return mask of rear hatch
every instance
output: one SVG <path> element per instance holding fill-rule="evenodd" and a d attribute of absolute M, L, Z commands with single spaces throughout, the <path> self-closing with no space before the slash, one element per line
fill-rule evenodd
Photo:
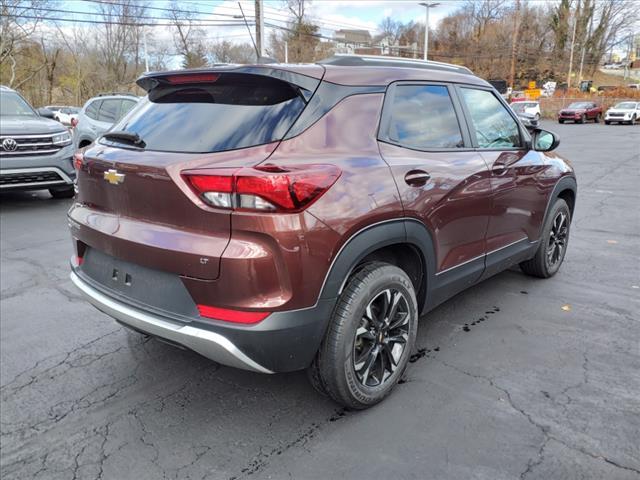
<path fill-rule="evenodd" d="M 225 69 L 203 72 L 173 72 L 142 77 L 138 83 L 149 91 L 148 95 L 106 135 L 84 153 L 79 170 L 77 206 L 72 208 L 70 215 L 76 226 L 75 237 L 80 241 L 109 255 L 149 267 L 195 278 L 214 279 L 218 277 L 220 258 L 229 241 L 231 228 L 230 210 L 217 209 L 202 202 L 179 174 L 184 170 L 199 168 L 232 168 L 257 165 L 268 158 L 305 107 L 320 79 L 270 68 L 248 67 L 241 69 Z"/>

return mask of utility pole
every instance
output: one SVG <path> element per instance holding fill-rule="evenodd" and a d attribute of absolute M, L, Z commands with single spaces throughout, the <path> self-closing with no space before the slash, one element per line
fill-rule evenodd
<path fill-rule="evenodd" d="M 512 44 L 511 55 L 510 68 L 509 85 L 513 91 L 515 79 L 515 67 L 516 61 L 517 45 L 519 33 L 520 13 L 520 0 L 516 0 L 515 12 L 514 19 L 514 26 L 512 38 Z"/>
<path fill-rule="evenodd" d="M 256 23 L 255 27 L 256 45 L 260 56 L 264 56 L 264 15 L 263 0 L 255 0 L 255 17 Z"/>
<path fill-rule="evenodd" d="M 284 63 L 288 63 L 288 42 L 285 41 L 284 44 Z"/>
<path fill-rule="evenodd" d="M 144 48 L 145 56 L 145 72 L 149 72 L 148 56 L 147 39 L 146 33 L 146 29 L 143 25 L 142 29 L 143 35 Z"/>
<path fill-rule="evenodd" d="M 626 58 L 623 77 L 625 80 L 630 77 L 630 70 L 631 56 L 633 49 L 633 41 L 634 39 L 633 34 L 630 34 L 628 38 L 629 40 L 628 44 L 628 48 Z"/>
<path fill-rule="evenodd" d="M 429 9 L 436 7 L 441 4 L 439 2 L 433 3 L 423 3 L 425 2 L 419 4 L 427 9 L 426 10 L 425 32 L 424 55 L 424 61 L 428 60 L 428 49 L 429 27 Z"/>
<path fill-rule="evenodd" d="M 574 16 L 574 21 L 572 37 L 570 51 L 569 68 L 567 78 L 567 90 L 571 89 L 571 77 L 573 65 L 573 61 L 575 41 L 577 23 L 580 12 L 580 4 L 579 2 L 576 13 Z"/>

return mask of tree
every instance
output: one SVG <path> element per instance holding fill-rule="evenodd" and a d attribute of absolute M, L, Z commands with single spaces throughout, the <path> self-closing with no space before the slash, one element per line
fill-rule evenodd
<path fill-rule="evenodd" d="M 311 62 L 326 56 L 327 48 L 321 48 L 320 41 L 319 27 L 306 17 L 306 4 L 305 0 L 287 0 L 286 5 L 289 11 L 292 15 L 292 20 L 289 22 L 287 27 L 276 33 L 272 31 L 270 37 L 270 54 L 276 58 L 283 61 L 284 59 L 285 43 L 288 51 L 288 60 L 291 62 Z"/>
<path fill-rule="evenodd" d="M 45 11 L 38 9 L 48 5 L 50 0 L 0 0 L 0 57 L 0 80 L 9 86 L 15 86 L 15 82 L 19 81 L 17 73 L 17 65 L 21 50 L 26 50 L 33 41 L 33 36 L 47 16 Z M 29 79 L 44 66 L 39 63 L 31 68 L 27 68 L 25 74 Z M 21 63 L 23 67 L 30 65 L 34 62 Z"/>
<path fill-rule="evenodd" d="M 243 64 L 255 62 L 255 51 L 253 46 L 249 43 L 235 44 L 227 40 L 223 40 L 213 43 L 211 46 L 211 55 L 214 63 L 234 63 Z"/>
<path fill-rule="evenodd" d="M 184 68 L 195 68 L 202 67 L 207 65 L 206 48 L 204 41 L 204 32 L 196 23 L 197 18 L 195 12 L 191 12 L 180 9 L 179 3 L 174 0 L 170 5 L 171 12 L 167 15 L 176 28 L 174 35 L 174 39 L 175 45 L 178 51 L 183 57 L 183 62 L 182 64 Z"/>

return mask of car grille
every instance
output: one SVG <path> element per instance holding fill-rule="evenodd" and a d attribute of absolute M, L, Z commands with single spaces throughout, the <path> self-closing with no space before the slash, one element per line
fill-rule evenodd
<path fill-rule="evenodd" d="M 613 112 L 608 114 L 609 117 L 624 117 L 625 114 L 623 113 Z"/>
<path fill-rule="evenodd" d="M 64 146 L 54 144 L 52 140 L 53 135 L 36 135 L 30 136 L 18 135 L 14 136 L 8 135 L 2 135 L 0 138 L 0 156 L 4 158 L 11 157 L 18 157 L 27 155 L 32 156 L 42 156 L 51 155 L 56 153 Z M 6 141 L 11 138 L 14 142 Z M 59 136 L 59 133 L 54 134 Z"/>
<path fill-rule="evenodd" d="M 51 171 L 35 172 L 10 173 L 0 175 L 0 185 L 2 187 L 20 184 L 29 184 L 45 182 L 49 183 L 58 182 L 65 182 L 58 173 Z"/>

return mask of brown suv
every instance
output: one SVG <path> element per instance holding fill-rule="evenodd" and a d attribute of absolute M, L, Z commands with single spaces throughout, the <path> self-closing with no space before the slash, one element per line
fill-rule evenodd
<path fill-rule="evenodd" d="M 576 180 L 570 164 L 551 152 L 559 142 L 552 133 L 536 129 L 531 136 L 492 86 L 463 67 L 439 63 L 370 57 L 340 56 L 312 65 L 217 66 L 207 70 L 149 73 L 137 81 L 149 94 L 124 119 L 74 159 L 78 173 L 78 195 L 68 215 L 76 252 L 71 278 L 92 304 L 128 327 L 193 350 L 223 364 L 265 373 L 307 369 L 315 387 L 350 408 L 366 408 L 385 397 L 403 374 L 415 341 L 419 316 L 459 292 L 511 266 L 519 264 L 525 273 L 550 278 L 563 263 L 576 196 Z"/>

